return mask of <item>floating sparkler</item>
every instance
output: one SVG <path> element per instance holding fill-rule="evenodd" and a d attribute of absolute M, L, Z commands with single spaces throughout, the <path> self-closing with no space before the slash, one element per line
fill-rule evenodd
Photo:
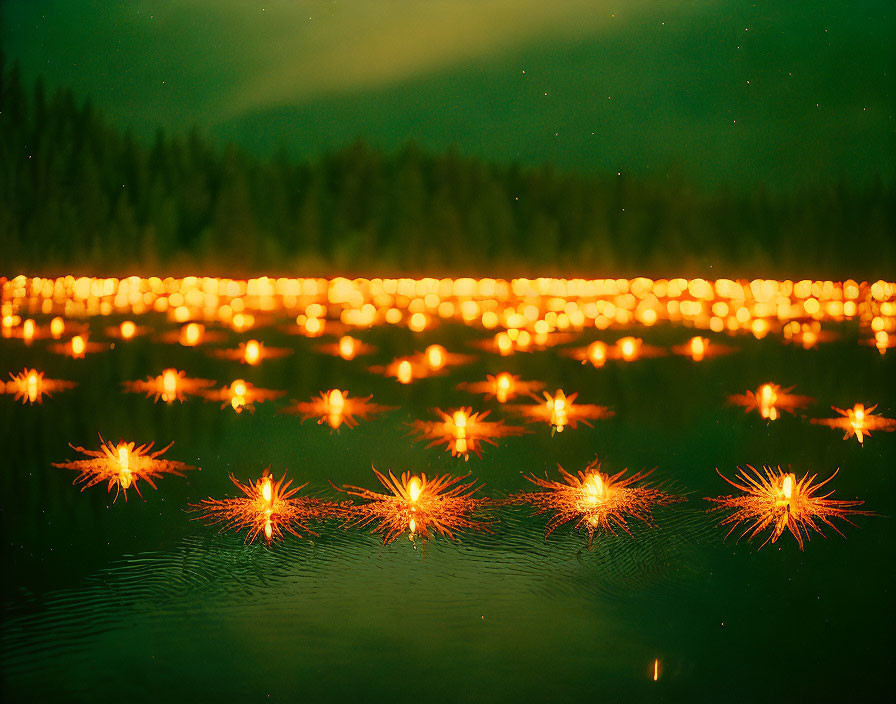
<path fill-rule="evenodd" d="M 340 338 L 337 343 L 323 344 L 318 347 L 319 351 L 329 355 L 338 356 L 346 360 L 352 360 L 359 356 L 369 355 L 376 351 L 375 347 L 349 335 L 345 335 Z"/>
<path fill-rule="evenodd" d="M 794 387 L 783 389 L 778 385 L 771 383 L 766 383 L 759 387 L 755 392 L 749 391 L 742 395 L 733 395 L 729 397 L 729 402 L 735 405 L 743 406 L 746 413 L 756 409 L 762 417 L 768 420 L 776 420 L 780 415 L 779 411 L 786 411 L 792 414 L 797 410 L 807 406 L 815 400 L 809 397 L 789 393 Z"/>
<path fill-rule="evenodd" d="M 160 450 L 152 452 L 153 443 L 136 446 L 135 442 L 127 443 L 122 440 L 117 445 L 103 440 L 100 434 L 100 450 L 90 450 L 72 445 L 72 449 L 90 457 L 85 459 L 61 463 L 53 463 L 54 467 L 72 469 L 80 472 L 73 483 L 83 485 L 81 491 L 105 481 L 107 482 L 107 491 L 111 492 L 112 487 L 116 487 L 115 501 L 122 490 L 127 501 L 127 489 L 134 488 L 143 499 L 138 483 L 139 479 L 145 481 L 154 489 L 158 489 L 154 481 L 167 474 L 182 476 L 184 471 L 198 469 L 179 461 L 157 459 L 171 447 L 173 443 Z"/>
<path fill-rule="evenodd" d="M 736 496 L 732 495 L 706 499 L 718 505 L 711 510 L 732 510 L 730 514 L 721 521 L 721 525 L 731 525 L 728 536 L 741 525 L 747 526 L 739 537 L 751 540 L 768 528 L 773 529 L 760 546 L 775 542 L 788 529 L 799 545 L 800 550 L 804 550 L 804 541 L 810 539 L 810 530 L 824 537 L 819 523 L 823 523 L 841 535 L 844 534 L 833 524 L 832 519 L 837 518 L 854 525 L 847 515 L 870 515 L 854 508 L 865 502 L 856 500 L 849 501 L 829 499 L 833 491 L 818 497 L 817 491 L 837 475 L 836 471 L 826 480 L 815 484 L 816 475 L 805 474 L 799 481 L 794 474 L 785 472 L 779 468 L 763 467 L 762 473 L 748 465 L 749 472 L 739 467 L 734 481 L 718 473 L 726 482 L 743 493 Z"/>
<path fill-rule="evenodd" d="M 580 361 L 584 364 L 589 363 L 596 368 L 600 368 L 604 365 L 608 358 L 609 351 L 606 343 L 599 341 L 595 341 L 584 347 L 578 347 L 567 350 L 565 354 Z"/>
<path fill-rule="evenodd" d="M 15 400 L 21 399 L 22 403 L 42 403 L 43 395 L 50 396 L 55 392 L 73 388 L 78 384 L 71 381 L 45 378 L 44 373 L 34 369 L 25 368 L 22 372 L 16 374 L 10 373 L 10 382 L 0 383 L 0 393 L 15 394 Z"/>
<path fill-rule="evenodd" d="M 261 342 L 253 339 L 239 344 L 237 349 L 214 350 L 210 353 L 221 358 L 233 360 L 238 360 L 242 363 L 253 366 L 257 365 L 264 359 L 276 358 L 286 356 L 292 354 L 292 350 L 288 348 L 267 347 Z"/>
<path fill-rule="evenodd" d="M 50 345 L 49 348 L 52 352 L 69 356 L 75 359 L 83 359 L 86 354 L 96 352 L 107 347 L 103 344 L 89 341 L 88 337 L 85 333 L 84 335 L 75 335 L 67 342 Z"/>
<path fill-rule="evenodd" d="M 344 423 L 349 429 L 358 425 L 358 419 L 367 420 L 377 414 L 392 410 L 392 407 L 384 406 L 371 402 L 372 396 L 364 397 L 350 397 L 347 391 L 342 391 L 338 389 L 332 389 L 324 392 L 320 392 L 320 396 L 308 402 L 300 402 L 284 408 L 279 412 L 296 414 L 302 416 L 302 421 L 312 418 L 318 418 L 318 424 L 327 423 L 332 429 L 338 429 Z"/>
<path fill-rule="evenodd" d="M 389 364 L 385 366 L 371 366 L 369 369 L 371 372 L 394 378 L 401 384 L 409 384 L 416 379 L 429 376 L 428 371 L 425 366 L 421 365 L 418 359 L 411 357 L 404 357 L 402 358 L 397 358 Z"/>
<path fill-rule="evenodd" d="M 183 402 L 186 395 L 200 395 L 203 389 L 213 386 L 215 382 L 211 380 L 187 377 L 185 372 L 171 368 L 164 370 L 161 375 L 141 380 L 124 382 L 124 388 L 126 392 L 145 393 L 147 397 L 154 395 L 156 403 L 159 399 L 169 404 L 175 401 Z"/>
<path fill-rule="evenodd" d="M 479 394 L 484 394 L 486 398 L 494 398 L 500 403 L 504 403 L 520 395 L 530 395 L 542 389 L 545 384 L 537 381 L 522 381 L 519 376 L 505 372 L 494 375 L 486 375 L 486 381 L 472 382 L 463 382 L 456 388 Z"/>
<path fill-rule="evenodd" d="M 672 347 L 673 354 L 690 357 L 694 361 L 698 362 L 707 358 L 727 354 L 733 351 L 733 347 L 713 342 L 708 338 L 700 336 L 696 336 L 691 338 L 688 342 L 682 345 Z"/>
<path fill-rule="evenodd" d="M 307 524 L 309 520 L 318 520 L 328 517 L 335 507 L 330 503 L 311 497 L 297 497 L 296 495 L 306 484 L 290 488 L 292 480 L 286 481 L 286 472 L 279 481 L 274 481 L 266 468 L 261 478 L 254 483 L 243 484 L 231 474 L 230 479 L 245 496 L 223 499 L 204 499 L 198 504 L 192 504 L 191 509 L 201 513 L 195 520 L 201 520 L 211 525 L 222 525 L 222 530 L 247 531 L 245 542 L 251 542 L 263 534 L 267 543 L 284 538 L 284 531 L 301 538 L 303 534 L 317 535 Z"/>
<path fill-rule="evenodd" d="M 140 326 L 130 320 L 126 320 L 115 326 L 110 326 L 105 329 L 105 333 L 107 337 L 124 340 L 130 340 L 136 337 L 145 335 L 151 332 L 151 328 L 147 326 Z"/>
<path fill-rule="evenodd" d="M 340 489 L 349 495 L 363 499 L 366 503 L 350 506 L 347 526 L 373 526 L 373 533 L 383 533 L 383 545 L 391 543 L 406 531 L 412 543 L 418 536 L 424 541 L 438 533 L 452 540 L 461 530 L 480 530 L 490 532 L 489 523 L 474 518 L 473 514 L 487 503 L 487 499 L 472 496 L 479 490 L 474 481 L 463 483 L 467 476 L 453 477 L 447 474 L 428 479 L 425 473 L 418 476 L 405 472 L 399 480 L 389 471 L 388 477 L 373 469 L 381 484 L 391 493 L 380 493 L 360 487 L 347 485 Z"/>
<path fill-rule="evenodd" d="M 471 451 L 481 458 L 482 443 L 497 445 L 495 438 L 521 435 L 527 432 L 524 428 L 504 425 L 503 421 L 488 422 L 484 420 L 491 411 L 473 413 L 471 408 L 462 408 L 449 413 L 434 409 L 437 414 L 441 417 L 442 421 L 414 421 L 413 428 L 422 438 L 432 440 L 428 447 L 444 444 L 453 456 L 462 456 L 467 460 Z"/>
<path fill-rule="evenodd" d="M 627 336 L 617 340 L 614 347 L 608 350 L 608 354 L 614 359 L 620 360 L 628 362 L 641 358 L 661 356 L 666 352 L 661 348 L 644 344 L 642 338 L 636 338 L 631 336 Z"/>
<path fill-rule="evenodd" d="M 835 418 L 825 419 L 812 419 L 812 423 L 823 425 L 845 431 L 844 440 L 855 436 L 860 444 L 863 443 L 865 437 L 870 437 L 871 431 L 893 432 L 896 428 L 896 419 L 887 418 L 873 413 L 877 406 L 866 407 L 860 403 L 856 403 L 852 408 L 845 410 L 832 406 L 832 409 L 841 415 Z"/>
<path fill-rule="evenodd" d="M 237 379 L 228 386 L 217 389 L 204 391 L 202 394 L 206 399 L 214 401 L 222 401 L 222 408 L 229 405 L 238 413 L 247 410 L 254 413 L 254 403 L 278 398 L 284 395 L 286 391 L 273 390 L 257 387 L 241 379 Z"/>
<path fill-rule="evenodd" d="M 596 460 L 584 470 L 573 475 L 558 467 L 563 482 L 531 475 L 525 478 L 545 491 L 520 493 L 510 498 L 512 502 L 529 504 L 536 508 L 536 514 L 551 513 L 545 529 L 545 539 L 560 526 L 573 522 L 575 528 L 587 529 L 589 548 L 596 532 L 615 534 L 617 527 L 631 535 L 628 520 L 635 519 L 653 526 L 653 508 L 682 501 L 683 497 L 675 496 L 646 485 L 631 486 L 649 476 L 653 470 L 639 472 L 623 478 L 626 468 L 612 476 L 601 472 L 600 462 Z"/>
<path fill-rule="evenodd" d="M 200 323 L 195 322 L 191 322 L 184 325 L 177 330 L 167 332 L 161 336 L 163 342 L 174 344 L 178 344 L 188 347 L 195 347 L 205 343 L 216 343 L 225 340 L 225 335 L 222 331 L 216 330 L 207 330 L 206 326 Z"/>
<path fill-rule="evenodd" d="M 540 421 L 548 423 L 552 428 L 552 432 L 561 432 L 568 426 L 574 429 L 580 421 L 589 427 L 593 427 L 589 421 L 609 418 L 615 414 L 606 407 L 590 404 L 575 404 L 578 392 L 567 396 L 562 389 L 558 389 L 554 395 L 543 391 L 544 402 L 533 396 L 539 403 L 529 406 L 514 406 L 509 408 L 521 414 L 530 422 Z"/>

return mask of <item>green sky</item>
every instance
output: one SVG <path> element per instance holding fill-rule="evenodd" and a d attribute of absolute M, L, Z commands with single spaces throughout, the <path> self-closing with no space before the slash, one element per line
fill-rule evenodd
<path fill-rule="evenodd" d="M 179 131 L 194 123 L 216 138 L 233 140 L 263 155 L 283 145 L 298 155 L 312 155 L 362 137 L 390 149 L 413 137 L 432 150 L 455 145 L 460 152 L 490 159 L 662 176 L 670 172 L 684 174 L 701 184 L 780 188 L 844 181 L 857 184 L 879 176 L 890 182 L 896 173 L 896 5 L 890 0 L 868 1 L 600 0 L 259 0 L 7 0 L 1 6 L 0 42 L 9 58 L 20 60 L 27 77 L 43 74 L 50 85 L 71 87 L 103 109 L 113 120 L 147 136 L 159 125 Z"/>

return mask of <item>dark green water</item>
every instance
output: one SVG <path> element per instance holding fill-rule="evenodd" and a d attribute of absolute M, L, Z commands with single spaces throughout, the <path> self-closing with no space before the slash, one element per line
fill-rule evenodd
<path fill-rule="evenodd" d="M 293 347 L 296 354 L 251 368 L 209 357 L 205 351 L 139 339 L 78 361 L 54 355 L 42 344 L 0 339 L 0 373 L 35 365 L 51 377 L 75 379 L 80 386 L 30 407 L 0 395 L 2 578 L 2 695 L 3 701 L 473 701 L 889 701 L 894 660 L 894 539 L 896 434 L 876 433 L 862 446 L 831 429 L 788 416 L 770 424 L 725 405 L 725 397 L 771 380 L 817 398 L 807 415 L 830 417 L 830 404 L 877 403 L 883 415 L 896 416 L 896 358 L 857 344 L 855 329 L 843 327 L 841 340 L 807 351 L 769 339 L 736 338 L 737 353 L 696 363 L 675 356 L 586 368 L 552 350 L 503 358 L 482 353 L 477 363 L 405 386 L 369 373 L 366 367 L 441 341 L 450 351 L 467 351 L 475 332 L 449 326 L 418 336 L 400 330 L 374 330 L 361 337 L 381 347 L 377 355 L 349 362 L 315 353 L 316 341 L 289 337 L 272 328 L 252 332 L 268 344 Z M 598 540 L 589 552 L 584 534 L 561 528 L 545 543 L 544 520 L 525 509 L 503 509 L 494 533 L 431 541 L 424 552 L 403 538 L 384 549 L 378 537 L 331 522 L 318 525 L 319 537 L 264 546 L 190 520 L 187 503 L 233 494 L 228 474 L 253 479 L 268 465 L 329 496 L 328 481 L 377 487 L 371 468 L 460 473 L 471 471 L 494 497 L 529 488 L 520 473 L 582 469 L 597 454 L 609 469 L 657 467 L 655 478 L 688 495 L 688 502 L 657 511 L 658 527 Z M 725 541 L 702 497 L 729 493 L 714 468 L 730 473 L 741 464 L 791 465 L 795 472 L 842 470 L 831 484 L 840 499 L 862 498 L 878 516 L 858 518 L 841 536 L 813 537 L 802 554 L 788 535 L 772 546 Z M 612 406 L 616 417 L 553 436 L 546 425 L 523 437 L 506 439 L 465 463 L 409 437 L 409 421 L 430 418 L 430 408 L 471 405 L 505 418 L 499 405 L 454 389 L 457 383 L 505 370 L 580 394 L 579 401 Z M 96 447 L 98 430 L 109 440 L 175 442 L 168 456 L 203 468 L 185 478 L 171 477 L 114 505 L 101 485 L 80 494 L 70 472 L 49 464 L 76 457 L 67 443 Z M 170 406 L 121 391 L 121 382 L 157 374 L 170 365 L 225 384 L 240 376 L 260 386 L 288 391 L 286 398 L 241 415 L 195 398 Z M 289 399 L 302 400 L 334 386 L 400 409 L 340 433 L 275 411 Z M 680 344 L 691 331 L 665 328 L 643 335 L 650 345 Z M 654 658 L 660 659 L 660 681 L 651 679 Z"/>

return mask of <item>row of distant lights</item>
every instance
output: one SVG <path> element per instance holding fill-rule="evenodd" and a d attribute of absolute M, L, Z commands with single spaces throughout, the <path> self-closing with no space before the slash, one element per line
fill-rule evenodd
<path fill-rule="evenodd" d="M 20 324 L 22 309 L 48 314 L 58 311 L 68 316 L 107 314 L 115 312 L 164 313 L 180 324 L 196 319 L 218 320 L 240 331 L 253 328 L 259 316 L 275 312 L 297 312 L 296 323 L 308 336 L 323 334 L 329 316 L 348 326 L 367 327 L 380 322 L 396 325 L 404 321 L 412 331 L 424 331 L 438 318 L 455 318 L 490 329 L 529 330 L 537 336 L 559 331 L 639 323 L 648 327 L 662 320 L 683 320 L 714 332 L 748 330 L 760 338 L 773 329 L 773 319 L 783 322 L 858 319 L 879 338 L 889 336 L 896 327 L 896 284 L 880 281 L 870 284 L 854 282 L 757 280 L 750 282 L 691 280 L 612 279 L 591 281 L 554 279 L 479 280 L 467 279 L 252 279 L 247 281 L 207 278 L 163 279 L 155 278 L 100 279 L 67 277 L 52 279 L 18 277 L 2 282 L 0 321 L 6 331 Z"/>

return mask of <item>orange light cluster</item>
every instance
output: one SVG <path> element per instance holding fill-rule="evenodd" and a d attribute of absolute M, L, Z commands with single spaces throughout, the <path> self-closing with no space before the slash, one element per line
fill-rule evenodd
<path fill-rule="evenodd" d="M 805 474 L 799 481 L 793 473 L 785 472 L 780 468 L 763 467 L 762 473 L 748 465 L 747 470 L 739 468 L 734 481 L 718 473 L 729 484 L 739 490 L 740 494 L 706 499 L 718 505 L 711 510 L 731 511 L 721 522 L 721 526 L 730 525 L 729 535 L 740 526 L 746 526 L 740 536 L 751 540 L 770 528 L 770 533 L 759 547 L 776 542 L 785 531 L 789 531 L 802 551 L 811 531 L 824 536 L 821 529 L 823 524 L 843 535 L 831 520 L 836 518 L 851 524 L 848 515 L 865 514 L 855 508 L 864 502 L 856 500 L 851 501 L 828 499 L 833 491 L 818 497 L 818 491 L 832 479 L 836 474 L 821 482 L 815 482 L 816 476 Z"/>
<path fill-rule="evenodd" d="M 238 330 L 250 329 L 258 317 L 278 312 L 295 317 L 295 332 L 312 337 L 351 327 L 364 328 L 380 324 L 405 324 L 414 331 L 425 330 L 446 319 L 497 331 L 490 345 L 502 354 L 555 344 L 564 334 L 589 329 L 648 327 L 663 323 L 678 323 L 713 332 L 746 332 L 760 338 L 770 333 L 793 332 L 792 323 L 799 323 L 802 337 L 822 323 L 855 320 L 874 337 L 877 348 L 885 350 L 896 327 L 896 284 L 882 280 L 871 283 L 808 280 L 656 279 L 641 277 L 630 279 L 435 279 L 258 278 L 243 280 L 208 277 L 93 278 L 71 276 L 52 278 L 0 278 L 0 321 L 5 332 L 11 330 L 23 316 L 36 315 L 92 316 L 109 314 L 138 315 L 148 312 L 164 313 L 179 323 L 194 320 L 216 321 Z"/>
<path fill-rule="evenodd" d="M 348 495 L 362 499 L 365 503 L 353 505 L 348 508 L 347 526 L 373 526 L 373 532 L 383 535 L 383 545 L 390 543 L 406 532 L 412 542 L 418 537 L 425 541 L 437 534 L 453 539 L 462 530 L 489 531 L 489 522 L 474 517 L 474 513 L 487 503 L 486 499 L 473 496 L 479 490 L 474 481 L 464 482 L 465 476 L 455 477 L 445 475 L 428 478 L 425 473 L 418 476 L 406 472 L 397 479 L 390 470 L 387 476 L 374 469 L 375 476 L 390 493 L 377 492 L 361 487 L 346 485 L 341 489 Z"/>
<path fill-rule="evenodd" d="M 17 374 L 10 373 L 10 381 L 0 384 L 0 393 L 14 394 L 16 400 L 21 400 L 23 404 L 42 403 L 43 395 L 50 396 L 55 392 L 73 388 L 78 384 L 72 381 L 46 378 L 43 372 L 33 369 L 26 368 Z"/>
<path fill-rule="evenodd" d="M 300 415 L 303 421 L 313 418 L 318 418 L 318 424 L 326 423 L 333 429 L 339 429 L 344 423 L 349 429 L 358 425 L 358 419 L 368 420 L 377 414 L 393 410 L 392 407 L 384 406 L 371 402 L 372 396 L 364 397 L 350 397 L 347 391 L 336 389 L 320 392 L 319 397 L 307 402 L 299 402 L 282 409 L 281 412 Z"/>
<path fill-rule="evenodd" d="M 127 501 L 127 490 L 132 487 L 143 498 L 139 486 L 139 480 L 145 481 L 154 489 L 158 489 L 154 481 L 167 474 L 182 476 L 184 471 L 199 469 L 182 462 L 158 458 L 171 447 L 173 443 L 160 450 L 151 451 L 154 442 L 138 446 L 133 442 L 128 443 L 122 440 L 117 445 L 104 440 L 100 434 L 100 450 L 91 450 L 72 445 L 72 449 L 85 455 L 90 459 L 85 459 L 60 463 L 52 463 L 54 467 L 72 469 L 80 472 L 73 483 L 82 485 L 82 490 L 107 481 L 107 491 L 110 492 L 114 486 L 116 490 L 114 502 L 122 491 Z"/>

